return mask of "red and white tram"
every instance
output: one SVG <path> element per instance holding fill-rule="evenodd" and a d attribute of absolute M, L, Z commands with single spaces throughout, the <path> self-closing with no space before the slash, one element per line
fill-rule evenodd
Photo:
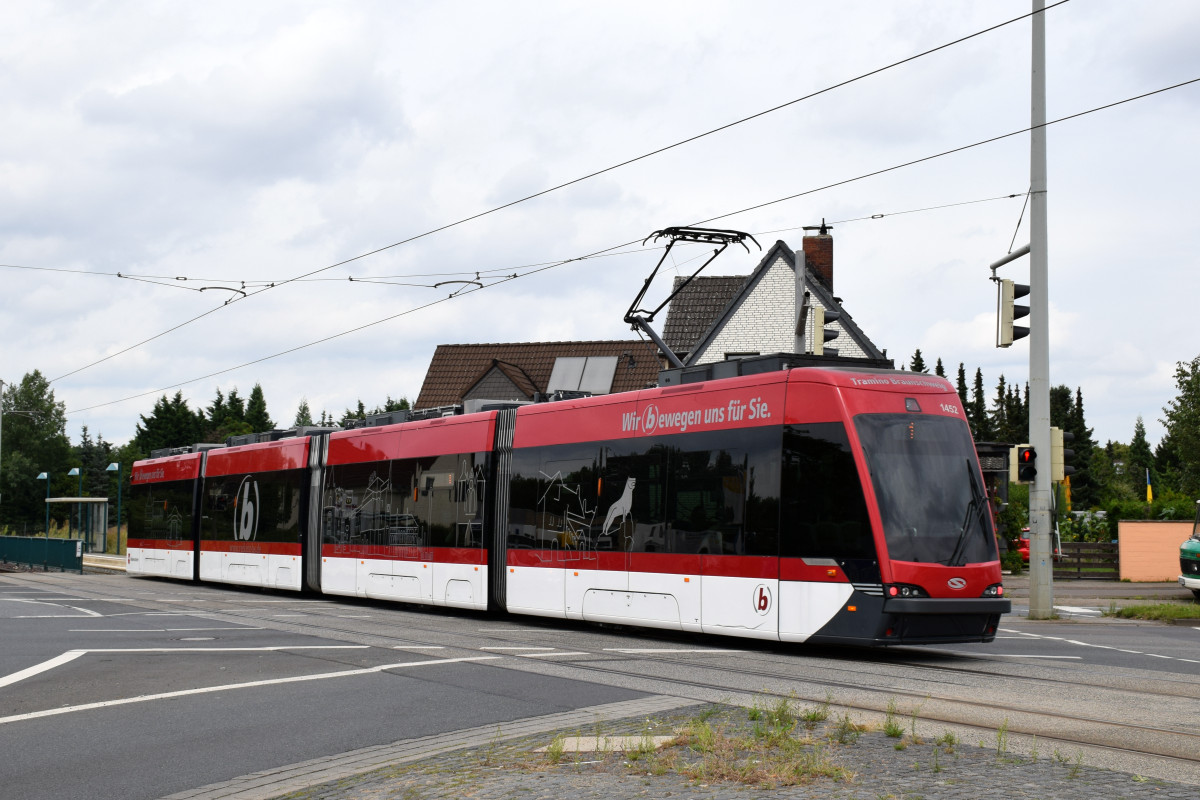
<path fill-rule="evenodd" d="M 147 460 L 134 464 L 128 569 L 132 572 L 430 604 L 796 642 L 886 644 L 990 641 L 1010 603 L 1003 595 L 997 549 L 977 458 L 958 396 L 946 380 L 926 375 L 881 370 L 805 367 L 629 392 L 304 436 Z"/>

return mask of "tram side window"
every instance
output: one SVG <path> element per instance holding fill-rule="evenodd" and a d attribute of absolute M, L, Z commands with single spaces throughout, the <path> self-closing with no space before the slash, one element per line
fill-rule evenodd
<path fill-rule="evenodd" d="M 374 462 L 334 466 L 329 469 L 322 495 L 322 539 L 327 544 L 349 544 L 378 548 L 411 546 L 479 547 L 481 543 L 484 484 L 482 457 L 477 454 L 456 454 L 437 457 Z"/>
<path fill-rule="evenodd" d="M 192 538 L 192 507 L 195 481 L 190 480 L 137 484 L 131 488 L 129 523 L 129 538 L 134 539 L 180 540 Z"/>
<path fill-rule="evenodd" d="M 787 426 L 784 433 L 782 486 L 784 534 L 781 553 L 788 557 L 859 558 L 874 559 L 876 552 L 864 495 L 843 423 L 821 423 L 798 426 Z"/>
<path fill-rule="evenodd" d="M 206 479 L 204 486 L 202 528 L 202 538 L 219 541 L 247 541 L 296 542 L 299 538 L 301 512 L 300 497 L 307 470 L 297 469 L 275 472 L 220 476 Z"/>
<path fill-rule="evenodd" d="M 411 512 L 423 534 L 423 543 L 437 547 L 480 547 L 483 543 L 482 519 L 485 497 L 486 454 L 467 453 L 400 461 L 396 463 L 396 483 L 402 485 L 407 481 L 411 499 Z"/>
<path fill-rule="evenodd" d="M 606 545 L 598 542 L 597 496 L 601 489 L 601 450 L 595 443 L 530 449 L 516 451 L 513 456 L 507 541 L 509 549 L 529 549 L 592 550 Z"/>
<path fill-rule="evenodd" d="M 604 482 L 615 489 L 633 479 L 631 519 L 627 526 L 632 534 L 630 546 L 634 552 L 660 552 L 720 555 L 778 555 L 778 470 L 773 465 L 779 449 L 779 429 L 767 428 L 753 431 L 728 431 L 694 434 L 661 439 L 647 449 L 610 456 Z M 621 501 L 606 496 L 601 511 Z M 644 446 L 647 440 L 634 440 Z"/>
<path fill-rule="evenodd" d="M 639 447 L 630 453 L 627 443 L 621 451 L 607 446 L 601 493 L 598 505 L 599 515 L 597 520 L 598 548 L 637 552 L 669 552 L 672 544 L 668 535 L 665 513 L 668 484 L 668 447 L 656 444 L 646 449 Z M 633 445 L 645 444 L 643 440 Z"/>

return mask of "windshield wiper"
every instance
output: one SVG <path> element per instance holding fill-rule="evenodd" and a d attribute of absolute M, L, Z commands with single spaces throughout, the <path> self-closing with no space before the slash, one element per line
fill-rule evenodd
<path fill-rule="evenodd" d="M 983 509 L 985 504 L 985 499 L 979 486 L 977 476 L 972 468 L 970 459 L 965 460 L 972 496 L 965 513 L 964 520 L 956 544 L 954 551 L 946 563 L 949 566 L 960 566 L 965 564 L 965 546 L 971 522 L 973 517 L 978 518 L 979 514 Z"/>

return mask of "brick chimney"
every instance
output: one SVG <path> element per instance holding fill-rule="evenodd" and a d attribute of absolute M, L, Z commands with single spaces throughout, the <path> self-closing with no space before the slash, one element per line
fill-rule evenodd
<path fill-rule="evenodd" d="M 804 235 L 802 242 L 803 252 L 808 266 L 827 289 L 833 292 L 833 240 L 829 232 L 832 226 L 827 226 L 823 219 L 820 227 L 805 227 L 806 231 L 815 230 L 819 232 L 815 235 Z"/>

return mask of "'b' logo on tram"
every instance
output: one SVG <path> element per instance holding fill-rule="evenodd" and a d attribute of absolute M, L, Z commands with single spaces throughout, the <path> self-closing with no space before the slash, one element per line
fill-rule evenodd
<path fill-rule="evenodd" d="M 254 539 L 256 535 L 259 516 L 259 493 L 257 483 L 248 476 L 242 480 L 238 490 L 235 508 L 234 536 L 236 540 L 248 541 Z"/>
<path fill-rule="evenodd" d="M 755 611 L 759 615 L 765 615 L 770 611 L 772 600 L 772 596 L 770 588 L 764 584 L 760 584 L 754 588 L 752 596 Z"/>

